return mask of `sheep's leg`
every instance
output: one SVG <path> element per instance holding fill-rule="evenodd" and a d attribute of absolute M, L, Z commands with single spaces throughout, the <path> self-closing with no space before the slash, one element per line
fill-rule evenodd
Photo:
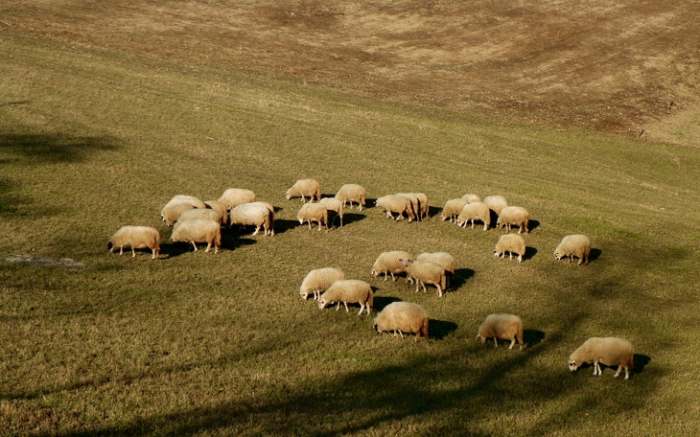
<path fill-rule="evenodd" d="M 402 340 L 404 338 L 401 330 L 398 330 L 398 332 Z"/>
<path fill-rule="evenodd" d="M 498 341 L 497 337 L 494 337 L 494 347 L 497 348 L 498 346 Z"/>
<path fill-rule="evenodd" d="M 629 368 L 627 367 L 625 367 L 625 378 L 623 379 L 628 380 L 630 375 Z"/>
<path fill-rule="evenodd" d="M 152 259 L 156 259 L 158 250 L 154 248 L 152 250 Z"/>
<path fill-rule="evenodd" d="M 622 365 L 618 365 L 618 369 L 616 371 L 614 375 L 615 378 L 618 378 L 620 374 L 622 369 Z"/>
<path fill-rule="evenodd" d="M 132 245 L 131 249 L 132 253 L 132 258 L 135 258 L 136 255 L 134 247 Z"/>
<path fill-rule="evenodd" d="M 205 253 L 209 253 L 211 248 L 211 243 L 209 240 L 207 243 L 207 246 L 205 250 Z"/>
<path fill-rule="evenodd" d="M 341 304 L 339 300 L 336 304 L 336 310 L 337 312 L 340 308 L 340 306 Z"/>
<path fill-rule="evenodd" d="M 599 366 L 599 365 L 598 361 L 594 361 L 594 371 L 593 375 L 595 376 L 602 375 L 602 372 Z"/>
<path fill-rule="evenodd" d="M 194 248 L 195 253 L 197 250 L 198 250 L 195 242 L 193 241 L 191 242 Z"/>
<path fill-rule="evenodd" d="M 364 309 L 364 304 L 362 303 L 360 303 L 360 312 L 359 310 L 358 315 L 359 317 L 362 313 Z"/>
<path fill-rule="evenodd" d="M 583 263 L 584 258 L 582 257 L 580 257 L 577 264 L 580 265 Z"/>
<path fill-rule="evenodd" d="M 253 236 L 257 235 L 260 229 L 260 227 L 261 226 L 257 225 L 253 234 L 251 235 Z"/>
<path fill-rule="evenodd" d="M 417 279 L 416 282 L 416 288 L 415 292 L 418 293 L 419 291 L 420 283 Z"/>
<path fill-rule="evenodd" d="M 120 246 L 120 248 L 119 255 L 122 256 L 123 254 L 123 246 Z"/>
<path fill-rule="evenodd" d="M 471 229 L 474 229 L 475 224 L 475 220 L 473 219 L 468 220 L 471 222 Z"/>
<path fill-rule="evenodd" d="M 392 281 L 394 282 L 396 281 L 396 277 L 395 277 L 393 272 L 390 272 L 391 278 L 392 276 Z"/>
<path fill-rule="evenodd" d="M 512 252 L 509 252 L 509 260 L 512 260 Z"/>
<path fill-rule="evenodd" d="M 348 309 L 347 303 L 345 300 L 343 303 L 345 307 L 346 311 L 346 313 L 349 313 L 349 307 Z"/>
<path fill-rule="evenodd" d="M 441 286 L 439 284 L 435 284 L 438 292 L 438 297 L 442 298 L 441 297 L 443 296 L 443 292 Z"/>
<path fill-rule="evenodd" d="M 427 293 L 427 288 L 424 281 L 420 281 L 421 286 L 424 293 Z"/>
<path fill-rule="evenodd" d="M 484 226 L 483 230 L 486 231 L 488 230 L 488 224 L 484 222 Z"/>
<path fill-rule="evenodd" d="M 517 259 L 519 264 L 520 262 L 521 264 L 523 257 L 523 256 L 524 255 L 520 254 Z"/>
<path fill-rule="evenodd" d="M 515 338 L 514 337 L 511 341 L 510 345 L 508 349 L 511 350 L 516 342 Z"/>

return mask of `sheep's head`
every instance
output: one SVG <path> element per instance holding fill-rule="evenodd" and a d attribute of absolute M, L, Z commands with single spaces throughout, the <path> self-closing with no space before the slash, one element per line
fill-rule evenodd
<path fill-rule="evenodd" d="M 373 268 L 370 273 L 370 276 L 373 277 L 377 277 L 378 273 L 378 272 Z"/>
<path fill-rule="evenodd" d="M 327 302 L 325 298 L 324 297 L 320 297 L 318 300 L 318 305 L 319 309 L 323 309 L 331 302 Z"/>
<path fill-rule="evenodd" d="M 554 258 L 558 261 L 562 259 L 563 257 L 563 255 L 558 251 L 560 250 L 555 250 L 554 253 Z"/>
<path fill-rule="evenodd" d="M 308 298 L 309 293 L 306 291 L 300 291 L 299 293 L 301 297 L 303 300 L 307 300 Z"/>
<path fill-rule="evenodd" d="M 287 200 L 290 200 L 292 197 L 292 190 L 291 188 L 286 191 L 286 196 L 285 196 Z"/>
<path fill-rule="evenodd" d="M 378 317 L 375 317 L 373 321 L 373 329 L 377 332 L 379 332 L 378 325 L 378 320 L 377 322 Z"/>
<path fill-rule="evenodd" d="M 568 363 L 568 367 L 571 372 L 574 372 L 578 370 L 578 369 L 581 365 L 581 363 L 579 363 L 575 360 L 570 359 Z"/>

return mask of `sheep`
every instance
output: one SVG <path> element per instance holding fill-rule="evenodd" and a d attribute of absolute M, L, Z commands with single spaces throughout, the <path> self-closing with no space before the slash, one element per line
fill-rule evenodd
<path fill-rule="evenodd" d="M 418 304 L 406 302 L 393 302 L 386 306 L 375 318 L 373 324 L 375 331 L 379 333 L 392 331 L 395 336 L 398 333 L 403 339 L 403 333 L 415 333 L 416 337 L 416 342 L 420 337 L 427 338 L 429 335 L 429 319 L 425 310 Z"/>
<path fill-rule="evenodd" d="M 327 230 L 328 228 L 328 211 L 325 206 L 319 203 L 310 202 L 303 205 L 299 210 L 297 214 L 297 218 L 302 226 L 306 221 L 308 224 L 310 229 L 312 229 L 312 222 L 317 222 L 319 232 L 324 225 Z"/>
<path fill-rule="evenodd" d="M 357 203 L 361 212 L 366 202 L 366 192 L 365 188 L 357 184 L 344 184 L 338 191 L 335 196 L 335 198 L 341 201 L 344 208 L 347 201 L 352 209 L 353 206 L 353 202 Z"/>
<path fill-rule="evenodd" d="M 399 261 L 402 259 L 409 260 L 414 259 L 413 255 L 405 251 L 388 251 L 380 254 L 374 263 L 370 275 L 372 277 L 377 277 L 383 273 L 385 282 L 387 280 L 387 276 L 390 275 L 393 281 L 396 281 L 395 274 L 405 273 L 405 266 Z"/>
<path fill-rule="evenodd" d="M 497 220 L 496 228 L 505 227 L 506 231 L 510 231 L 512 226 L 519 226 L 518 233 L 520 233 L 524 230 L 525 234 L 529 232 L 528 227 L 530 217 L 529 213 L 525 208 L 516 206 L 507 206 L 501 210 Z"/>
<path fill-rule="evenodd" d="M 522 259 L 526 252 L 526 246 L 523 237 L 517 234 L 506 234 L 501 236 L 496 244 L 494 252 L 494 256 L 499 257 L 504 257 L 507 251 L 509 254 L 509 259 L 512 259 L 513 254 L 518 255 L 517 259 L 519 263 L 522 262 Z"/>
<path fill-rule="evenodd" d="M 340 307 L 341 301 L 345 307 L 347 313 L 349 311 L 347 303 L 358 303 L 360 306 L 359 317 L 365 309 L 368 316 L 370 315 L 373 305 L 373 293 L 371 287 L 367 282 L 360 280 L 348 280 L 342 279 L 334 282 L 318 299 L 318 306 L 320 310 L 333 303 L 336 302 L 336 312 Z"/>
<path fill-rule="evenodd" d="M 416 280 L 416 291 L 417 293 L 422 286 L 423 291 L 427 292 L 426 284 L 433 285 L 437 288 L 438 297 L 442 297 L 444 289 L 446 288 L 446 276 L 445 271 L 440 265 L 430 262 L 417 261 L 406 259 L 401 259 L 400 262 L 403 265 L 408 276 Z"/>
<path fill-rule="evenodd" d="M 508 206 L 508 202 L 503 196 L 497 195 L 491 195 L 484 198 L 483 201 L 488 207 L 496 213 L 496 215 L 500 215 L 502 209 Z"/>
<path fill-rule="evenodd" d="M 166 205 L 181 203 L 187 203 L 191 204 L 193 208 L 204 208 L 206 207 L 205 203 L 195 196 L 178 194 L 172 197 Z"/>
<path fill-rule="evenodd" d="M 458 226 L 465 228 L 470 221 L 473 230 L 475 221 L 479 220 L 483 223 L 484 231 L 487 231 L 491 223 L 491 219 L 489 207 L 484 202 L 475 202 L 466 204 L 458 216 L 457 221 Z"/>
<path fill-rule="evenodd" d="M 219 223 L 213 220 L 204 218 L 195 218 L 190 220 L 178 221 L 175 225 L 171 237 L 171 242 L 188 242 L 192 244 L 195 252 L 197 249 L 196 243 L 208 243 L 205 252 L 209 252 L 212 245 L 214 246 L 214 254 L 218 253 L 219 248 L 221 245 L 221 228 Z"/>
<path fill-rule="evenodd" d="M 246 189 L 236 188 L 230 188 L 225 190 L 223 194 L 219 197 L 218 201 L 225 205 L 227 210 L 230 210 L 241 204 L 254 202 L 256 200 L 256 196 L 254 192 L 250 190 Z"/>
<path fill-rule="evenodd" d="M 318 202 L 322 205 L 326 207 L 327 211 L 334 213 L 335 217 L 339 219 L 339 226 L 342 227 L 343 223 L 344 207 L 343 202 L 335 198 L 323 198 Z"/>
<path fill-rule="evenodd" d="M 159 240 L 160 242 L 160 235 L 157 229 L 147 226 L 121 226 L 112 236 L 108 242 L 107 247 L 110 253 L 113 253 L 114 248 L 119 247 L 119 255 L 122 255 L 124 247 L 130 247 L 132 252 L 132 257 L 136 257 L 135 249 L 148 248 L 152 251 L 152 259 L 156 259 L 159 255 L 160 249 Z"/>
<path fill-rule="evenodd" d="M 165 205 L 161 211 L 161 218 L 164 223 L 169 227 L 176 223 L 179 218 L 181 214 L 188 210 L 196 208 L 189 202 L 172 203 L 170 202 Z"/>
<path fill-rule="evenodd" d="M 311 200 L 320 200 L 321 196 L 320 187 L 320 183 L 314 179 L 299 179 L 286 192 L 286 199 L 288 200 L 299 197 L 305 202 L 307 197 Z"/>
<path fill-rule="evenodd" d="M 436 264 L 440 266 L 447 272 L 453 275 L 457 267 L 457 263 L 455 258 L 450 254 L 446 252 L 434 252 L 432 253 L 422 253 L 418 255 L 415 259 L 417 261 L 426 262 L 430 262 Z"/>
<path fill-rule="evenodd" d="M 627 340 L 616 337 L 592 337 L 587 340 L 570 355 L 568 362 L 568 367 L 571 372 L 575 372 L 580 367 L 584 364 L 593 363 L 593 375 L 598 376 L 602 375 L 601 363 L 607 366 L 618 366 L 614 377 L 618 378 L 623 368 L 625 372 L 625 380 L 629 380 L 630 370 L 634 365 L 634 352 L 632 344 Z"/>
<path fill-rule="evenodd" d="M 204 218 L 209 219 L 221 224 L 222 222 L 222 216 L 216 211 L 212 209 L 190 209 L 183 212 L 178 218 L 177 222 L 178 222 L 200 218 Z"/>
<path fill-rule="evenodd" d="M 511 341 L 509 349 L 512 349 L 516 342 L 520 345 L 521 350 L 524 345 L 523 325 L 520 317 L 510 314 L 489 314 L 479 328 L 476 338 L 483 344 L 490 338 L 494 338 L 494 347 L 498 347 L 498 339 L 507 340 Z"/>
<path fill-rule="evenodd" d="M 428 198 L 426 194 L 422 193 L 395 193 L 398 195 L 406 197 L 411 200 L 412 207 L 414 212 L 416 216 L 416 221 L 421 221 L 428 216 L 429 209 Z"/>
<path fill-rule="evenodd" d="M 318 299 L 320 293 L 330 287 L 335 281 L 344 279 L 344 272 L 338 268 L 328 267 L 311 270 L 305 277 L 300 287 L 300 295 L 304 301 L 308 298 L 309 294 L 313 294 L 314 299 Z"/>
<path fill-rule="evenodd" d="M 578 265 L 587 264 L 589 260 L 591 249 L 591 243 L 588 236 L 580 234 L 574 234 L 565 236 L 554 251 L 554 258 L 558 261 L 568 256 L 570 261 L 575 257 L 578 258 Z"/>
<path fill-rule="evenodd" d="M 464 194 L 461 198 L 463 200 L 467 203 L 480 202 L 482 201 L 480 197 L 476 194 L 470 193 L 466 193 L 468 194 Z"/>
<path fill-rule="evenodd" d="M 211 210 L 216 211 L 219 216 L 219 220 L 222 225 L 228 224 L 228 212 L 226 207 L 223 203 L 216 200 L 208 200 L 204 202 L 207 208 Z"/>
<path fill-rule="evenodd" d="M 441 217 L 442 221 L 448 220 L 453 223 L 459 215 L 462 210 L 467 203 L 467 201 L 460 198 L 453 199 L 447 200 L 443 208 L 441 213 Z"/>
<path fill-rule="evenodd" d="M 233 208 L 230 212 L 230 222 L 232 225 L 255 226 L 256 228 L 252 236 L 257 235 L 262 226 L 265 236 L 274 236 L 274 212 L 264 204 L 265 202 L 255 202 L 251 203 L 244 203 Z"/>
<path fill-rule="evenodd" d="M 265 208 L 274 213 L 275 211 L 275 209 L 273 205 L 268 202 L 264 201 L 256 201 L 248 203 L 250 205 L 257 205 L 265 207 Z"/>
<path fill-rule="evenodd" d="M 413 206 L 411 200 L 404 196 L 396 194 L 383 196 L 377 199 L 376 206 L 384 209 L 387 217 L 394 218 L 393 213 L 398 213 L 396 220 L 402 220 L 405 213 L 409 222 L 413 221 L 415 217 Z"/>

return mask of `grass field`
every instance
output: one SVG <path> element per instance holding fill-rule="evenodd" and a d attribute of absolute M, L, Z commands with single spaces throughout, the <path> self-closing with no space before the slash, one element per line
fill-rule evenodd
<path fill-rule="evenodd" d="M 0 434 L 332 434 L 596 434 L 693 435 L 700 431 L 698 305 L 700 222 L 700 148 L 634 139 L 585 129 L 520 124 L 509 118 L 390 101 L 242 69 L 184 65 L 176 58 L 158 57 L 105 44 L 68 44 L 64 39 L 7 28 L 0 35 L 0 323 Z M 434 209 L 466 192 L 505 195 L 511 203 L 527 207 L 539 224 L 526 238 L 532 256 L 520 265 L 493 258 L 491 251 L 500 231 L 462 230 L 435 217 L 421 224 L 392 223 L 375 208 L 352 213 L 344 228 L 322 233 L 293 225 L 299 202 L 284 200 L 284 190 L 299 177 L 316 177 L 327 194 L 348 182 L 362 183 L 373 197 L 396 191 L 420 190 L 429 194 Z M 347 276 L 367 280 L 371 264 L 381 251 L 396 249 L 421 251 L 447 250 L 463 264 L 446 298 L 416 293 L 406 283 L 374 281 L 378 308 L 398 299 L 421 303 L 432 318 L 431 340 L 421 342 L 373 333 L 371 320 L 301 302 L 297 288 L 308 269 L 329 265 L 341 267 Z M 275 238 L 254 237 L 227 230 L 224 251 L 214 256 L 169 244 L 159 208 L 175 193 L 189 193 L 210 200 L 233 186 L 249 188 L 281 208 Z M 632 340 L 638 354 L 638 369 L 629 382 L 613 378 L 611 369 L 595 379 L 588 368 L 571 375 L 565 365 L 570 352 L 591 335 L 618 335 Z M 478 325 L 488 313 L 502 311 L 520 314 L 534 339 L 539 331 L 545 338 L 523 351 L 486 348 L 473 340 Z M 108 237 L 122 224 L 157 225 L 165 238 L 162 259 L 118 257 L 105 251 Z M 554 263 L 551 254 L 561 236 L 578 231 L 590 235 L 600 254 L 588 267 Z M 81 269 L 6 262 L 13 255 L 74 259 L 85 264 Z"/>

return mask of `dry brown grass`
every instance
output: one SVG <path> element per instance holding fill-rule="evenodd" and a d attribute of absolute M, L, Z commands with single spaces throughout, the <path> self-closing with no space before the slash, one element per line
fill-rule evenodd
<path fill-rule="evenodd" d="M 329 3 L 316 0 L 287 1 L 169 2 L 124 1 L 96 2 L 74 1 L 3 1 L 2 14 L 6 32 L 38 34 L 82 47 L 114 49 L 151 58 L 155 63 L 165 59 L 196 68 L 247 70 L 299 79 L 373 97 L 505 115 L 531 121 L 566 124 L 637 133 L 650 122 L 691 106 L 698 94 L 700 55 L 698 49 L 700 8 L 697 2 L 621 1 L 564 2 L 552 0 L 535 2 L 493 0 L 468 2 L 422 1 Z"/>

